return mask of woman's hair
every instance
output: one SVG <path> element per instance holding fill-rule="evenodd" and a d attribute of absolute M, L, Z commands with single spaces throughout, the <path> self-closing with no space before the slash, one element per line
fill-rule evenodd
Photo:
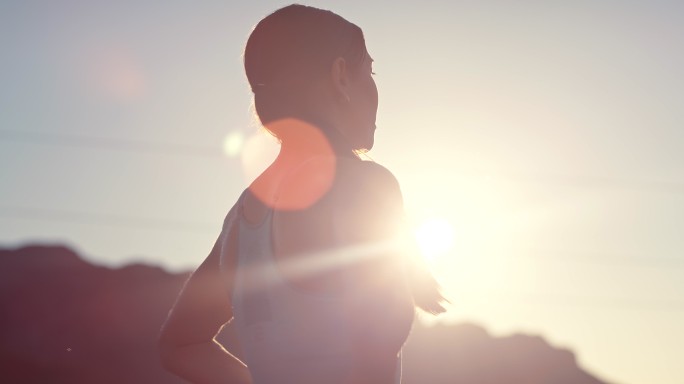
<path fill-rule="evenodd" d="M 352 74 L 359 69 L 367 53 L 363 33 L 359 27 L 333 12 L 303 5 L 294 4 L 280 9 L 267 16 L 257 24 L 248 39 L 243 56 L 246 75 L 254 95 L 254 106 L 261 123 L 268 129 L 267 125 L 274 121 L 285 118 L 295 118 L 309 122 L 313 112 L 311 88 L 317 81 L 328 74 L 335 59 L 339 57 L 344 58 Z M 282 140 L 282 133 L 271 130 L 272 134 Z"/>

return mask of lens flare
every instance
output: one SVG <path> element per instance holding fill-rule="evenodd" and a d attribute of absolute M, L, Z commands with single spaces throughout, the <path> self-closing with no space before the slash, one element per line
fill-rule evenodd
<path fill-rule="evenodd" d="M 281 162 L 273 162 L 278 152 L 273 138 L 261 133 L 247 140 L 241 155 L 245 172 L 248 178 L 254 180 L 249 187 L 251 192 L 265 204 L 281 210 L 300 210 L 311 206 L 327 193 L 334 181 L 336 173 L 336 158 L 332 147 L 324 133 L 317 127 L 304 121 L 292 118 L 285 118 L 268 124 L 267 129 L 275 134 L 282 140 L 295 148 L 299 146 L 299 150 L 309 154 L 309 158 L 300 159 L 300 164 L 289 164 L 285 161 Z M 275 189 L 271 177 L 257 177 L 272 163 L 269 169 L 271 175 L 284 179 L 279 181 L 279 187 Z"/>
<path fill-rule="evenodd" d="M 239 131 L 233 131 L 227 135 L 224 139 L 223 146 L 223 150 L 226 155 L 231 158 L 236 157 L 241 154 L 245 143 L 245 138 L 243 133 Z"/>
<path fill-rule="evenodd" d="M 131 102 L 140 100 L 147 92 L 148 85 L 141 59 L 127 47 L 115 46 L 98 47 L 90 53 L 88 57 L 86 74 L 89 84 L 98 95 L 116 102 Z"/>
<path fill-rule="evenodd" d="M 454 244 L 454 227 L 447 221 L 440 218 L 431 218 L 423 221 L 415 230 L 415 237 L 424 257 L 429 261 L 433 261 L 453 248 Z"/>

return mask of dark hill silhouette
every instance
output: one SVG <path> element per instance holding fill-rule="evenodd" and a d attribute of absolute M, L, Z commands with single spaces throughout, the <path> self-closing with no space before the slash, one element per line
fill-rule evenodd
<path fill-rule="evenodd" d="M 505 337 L 492 337 L 482 328 L 473 324 L 466 323 L 452 326 L 439 325 L 433 328 L 415 327 L 403 353 L 408 365 L 404 371 L 404 378 L 407 383 L 468 383 L 489 384 L 512 383 L 577 384 L 597 384 L 604 383 L 578 367 L 573 353 L 566 349 L 558 349 L 551 346 L 541 337 L 518 334 Z"/>
<path fill-rule="evenodd" d="M 172 274 L 156 267 L 133 265 L 118 269 L 94 266 L 82 260 L 75 252 L 64 246 L 42 246 L 35 245 L 14 249 L 0 249 L 0 383 L 61 383 L 140 384 L 185 383 L 160 368 L 155 343 L 158 330 L 188 274 Z M 485 330 L 473 324 L 462 324 L 457 326 L 415 327 L 404 352 L 404 384 L 441 383 L 495 384 L 512 383 L 539 384 L 599 384 L 604 383 L 578 367 L 571 351 L 551 347 L 541 337 L 520 335 L 498 338 L 489 336 Z M 219 339 L 231 349 L 236 349 L 228 328 Z"/>

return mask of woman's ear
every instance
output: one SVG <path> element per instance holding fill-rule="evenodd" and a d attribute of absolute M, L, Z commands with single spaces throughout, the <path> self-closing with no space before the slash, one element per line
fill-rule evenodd
<path fill-rule="evenodd" d="M 349 81 L 349 74 L 345 59 L 341 57 L 336 58 L 331 67 L 331 74 L 330 72 L 334 92 L 336 97 L 346 102 L 350 100 L 348 89 Z"/>

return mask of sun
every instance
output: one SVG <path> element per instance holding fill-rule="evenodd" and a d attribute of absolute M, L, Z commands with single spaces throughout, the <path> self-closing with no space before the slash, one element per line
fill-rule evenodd
<path fill-rule="evenodd" d="M 417 242 L 423 256 L 429 261 L 434 261 L 442 255 L 453 249 L 455 239 L 453 226 L 447 220 L 439 218 L 429 218 L 419 223 L 414 232 Z"/>

